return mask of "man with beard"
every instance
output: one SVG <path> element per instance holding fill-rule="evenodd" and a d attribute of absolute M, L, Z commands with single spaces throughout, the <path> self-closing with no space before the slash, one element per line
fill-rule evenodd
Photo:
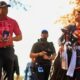
<path fill-rule="evenodd" d="M 34 44 L 31 51 L 30 56 L 32 59 L 35 59 L 34 62 L 35 65 L 34 66 L 33 72 L 34 71 L 36 75 L 38 80 L 48 80 L 48 78 L 50 70 L 52 60 L 54 60 L 56 54 L 54 53 L 56 53 L 55 50 L 55 49 L 52 42 L 48 42 L 47 40 L 48 36 L 48 31 L 46 30 L 42 30 L 41 34 L 41 38 L 37 40 L 39 41 L 35 43 Z"/>
<path fill-rule="evenodd" d="M 7 72 L 8 80 L 13 80 L 13 70 L 14 56 L 14 50 L 13 41 L 18 41 L 22 40 L 22 34 L 20 29 L 16 21 L 13 19 L 7 16 L 8 12 L 8 7 L 10 7 L 10 5 L 3 1 L 0 1 L 0 80 L 1 80 L 2 72 L 2 68 L 4 64 L 6 67 Z M 16 36 L 13 36 L 13 32 L 15 35 Z"/>

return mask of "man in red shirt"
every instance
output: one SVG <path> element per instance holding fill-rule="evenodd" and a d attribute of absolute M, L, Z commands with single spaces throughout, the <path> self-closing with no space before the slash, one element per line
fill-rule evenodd
<path fill-rule="evenodd" d="M 10 7 L 10 5 L 9 5 L 5 2 L 4 1 L 0 1 L 0 80 L 1 80 L 2 68 L 4 64 L 7 68 L 7 70 L 8 80 L 13 80 L 13 75 L 12 77 L 13 69 L 14 55 L 13 41 L 18 41 L 22 40 L 22 34 L 20 29 L 17 23 L 14 19 L 10 18 L 7 16 L 8 12 L 8 7 Z M 13 32 L 15 35 L 16 36 L 13 36 Z"/>

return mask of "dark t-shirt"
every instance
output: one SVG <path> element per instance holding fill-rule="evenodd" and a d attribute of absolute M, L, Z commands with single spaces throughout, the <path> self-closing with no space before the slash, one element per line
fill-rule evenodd
<path fill-rule="evenodd" d="M 35 43 L 34 44 L 31 50 L 31 53 L 35 53 L 36 54 L 42 51 L 46 51 L 47 52 L 47 56 L 50 56 L 55 53 L 55 49 L 53 43 L 51 42 L 43 41 L 39 41 Z M 36 62 L 40 63 L 41 64 L 46 63 L 44 64 L 49 63 L 50 63 L 50 60 L 44 60 L 42 56 L 41 58 L 40 56 L 36 58 Z"/>

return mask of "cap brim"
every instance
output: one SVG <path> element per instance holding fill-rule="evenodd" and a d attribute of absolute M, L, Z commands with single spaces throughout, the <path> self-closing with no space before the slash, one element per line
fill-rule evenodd
<path fill-rule="evenodd" d="M 7 7 L 11 7 L 11 5 L 7 5 Z"/>
<path fill-rule="evenodd" d="M 0 5 L 1 9 L 3 7 L 11 7 L 11 5 L 2 5 L 1 7 Z"/>

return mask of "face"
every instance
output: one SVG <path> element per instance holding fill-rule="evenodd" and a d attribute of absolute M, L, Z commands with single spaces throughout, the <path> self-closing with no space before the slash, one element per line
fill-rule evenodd
<path fill-rule="evenodd" d="M 78 22 L 80 22 L 80 11 L 75 11 L 75 20 Z"/>
<path fill-rule="evenodd" d="M 48 33 L 43 33 L 42 35 L 41 33 L 41 38 L 47 39 L 48 37 Z"/>
<path fill-rule="evenodd" d="M 8 11 L 8 7 L 0 7 L 0 16 L 7 16 Z"/>
<path fill-rule="evenodd" d="M 76 3 L 79 3 L 80 1 L 80 0 L 76 0 Z"/>

